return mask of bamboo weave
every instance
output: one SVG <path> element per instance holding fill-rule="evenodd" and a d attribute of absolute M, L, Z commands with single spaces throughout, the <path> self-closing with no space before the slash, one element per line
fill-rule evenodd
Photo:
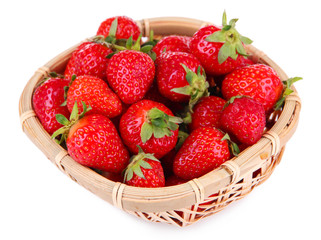
<path fill-rule="evenodd" d="M 150 221 L 161 222 L 182 226 L 187 226 L 203 218 L 220 211 L 233 202 L 242 198 L 267 179 L 272 173 L 281 160 L 286 144 L 295 132 L 298 123 L 301 106 L 301 100 L 295 88 L 293 93 L 287 97 L 282 112 L 272 114 L 269 120 L 273 122 L 273 127 L 266 132 L 259 142 L 243 151 L 240 155 L 226 162 L 222 166 L 203 176 L 180 185 L 155 189 L 131 187 L 119 182 L 114 182 L 100 175 L 94 171 L 77 163 L 69 156 L 67 151 L 53 141 L 40 124 L 32 107 L 32 94 L 38 83 L 52 71 L 62 73 L 72 53 L 80 43 L 60 54 L 38 69 L 30 79 L 21 95 L 19 105 L 20 119 L 23 131 L 38 148 L 64 173 L 79 184 L 103 199 L 129 213 Z M 166 17 L 162 18 L 154 18 L 141 20 L 137 22 L 144 36 L 148 36 L 150 29 L 154 31 L 155 36 L 162 36 L 174 34 L 190 36 L 201 27 L 205 26 L 211 23 L 189 18 Z M 253 61 L 269 65 L 275 69 L 282 80 L 289 79 L 283 70 L 264 53 L 250 44 L 246 49 Z"/>

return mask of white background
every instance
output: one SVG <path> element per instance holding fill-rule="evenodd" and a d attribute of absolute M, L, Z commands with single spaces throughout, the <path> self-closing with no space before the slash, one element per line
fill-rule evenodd
<path fill-rule="evenodd" d="M 112 234 L 116 234 L 118 239 L 146 239 L 152 237 L 156 239 L 246 239 L 321 239 L 319 228 L 321 211 L 320 184 L 321 159 L 320 154 L 320 102 L 321 80 L 320 22 L 318 1 L 206 1 L 202 0 L 192 1 L 93 1 L 15 1 L 0 2 L 1 42 L 0 46 L 1 76 L 0 95 L 1 99 L 0 132 L 1 136 L 0 195 L 0 239 L 110 239 Z M 240 32 L 254 40 L 253 45 L 262 50 L 278 64 L 290 76 L 300 76 L 305 79 L 296 85 L 303 103 L 299 126 L 293 138 L 288 142 L 283 159 L 270 178 L 245 198 L 231 205 L 221 212 L 186 228 L 180 228 L 164 224 L 145 222 L 118 209 L 97 197 L 72 181 L 58 170 L 31 142 L 22 131 L 19 121 L 18 108 L 19 97 L 26 83 L 36 70 L 59 53 L 86 38 L 95 34 L 100 22 L 111 16 L 126 15 L 134 19 L 168 16 L 190 17 L 220 24 L 222 12 L 226 9 L 228 19 L 239 18 L 237 25 Z"/>

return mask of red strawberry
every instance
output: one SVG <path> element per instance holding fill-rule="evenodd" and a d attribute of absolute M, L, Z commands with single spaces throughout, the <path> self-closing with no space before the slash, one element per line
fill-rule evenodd
<path fill-rule="evenodd" d="M 263 64 L 254 64 L 237 69 L 226 76 L 222 84 L 222 93 L 225 99 L 229 99 L 234 96 L 241 95 L 245 95 L 250 97 L 262 103 L 266 112 L 271 111 L 273 107 L 280 97 L 282 93 L 283 88 L 283 84 L 275 70 L 268 66 Z"/>
<path fill-rule="evenodd" d="M 108 65 L 107 70 L 107 79 L 110 86 L 116 93 L 123 102 L 127 104 L 132 104 L 142 99 L 151 86 L 152 85 L 155 73 L 155 66 L 153 60 L 145 53 L 133 50 L 124 50 L 113 55 Z"/>
<path fill-rule="evenodd" d="M 82 107 L 80 103 L 82 101 L 91 106 L 92 110 L 91 109 L 90 114 L 97 113 L 101 114 L 109 118 L 112 118 L 120 114 L 122 110 L 122 104 L 118 97 L 108 86 L 106 82 L 99 78 L 85 75 L 86 76 L 80 76 L 74 79 L 68 91 L 67 96 L 67 105 L 70 112 L 71 112 L 76 101 L 78 102 L 79 108 L 79 112 L 83 111 Z"/>
<path fill-rule="evenodd" d="M 65 94 L 64 88 L 69 85 L 69 80 L 62 79 L 57 77 L 52 77 L 47 80 L 39 86 L 37 88 L 34 93 L 33 98 L 33 107 L 35 112 L 41 123 L 44 128 L 50 135 L 62 126 L 61 124 L 57 122 L 56 118 L 56 114 L 61 114 L 68 118 L 69 118 L 70 114 L 66 106 L 60 106 L 65 101 L 64 96 L 64 92 Z"/>
<path fill-rule="evenodd" d="M 243 56 L 246 56 L 246 52 L 244 48 L 243 44 L 249 44 L 253 41 L 241 35 L 236 31 L 235 26 L 237 19 L 232 19 L 227 25 L 226 15 L 224 11 L 223 18 L 223 26 L 222 28 L 212 25 L 204 27 L 198 30 L 193 36 L 190 44 L 190 48 L 191 52 L 199 59 L 207 74 L 217 75 L 221 75 L 226 74 L 232 71 L 240 65 L 243 64 L 244 58 Z"/>
<path fill-rule="evenodd" d="M 147 188 L 164 187 L 165 185 L 165 180 L 163 170 L 161 164 L 157 158 L 155 158 L 153 154 L 145 153 L 139 147 L 139 152 L 131 158 L 130 162 L 125 171 L 124 180 L 127 185 L 138 187 L 149 187 Z"/>
<path fill-rule="evenodd" d="M 156 60 L 156 78 L 159 91 L 162 95 L 173 101 L 178 102 L 186 102 L 190 101 L 191 106 L 197 102 L 199 98 L 207 94 L 208 83 L 205 76 L 199 61 L 192 54 L 180 52 L 165 52 L 160 55 Z"/>
<path fill-rule="evenodd" d="M 136 22 L 130 18 L 125 16 L 115 16 L 117 17 L 112 17 L 107 19 L 101 23 L 99 27 L 96 35 L 102 35 L 105 37 L 109 36 L 111 27 L 114 20 L 117 19 L 116 28 L 115 26 L 116 30 L 111 30 L 116 32 L 115 35 L 116 39 L 128 39 L 131 35 L 133 38 L 133 40 L 137 40 L 137 39 L 140 34 L 140 30 Z"/>
<path fill-rule="evenodd" d="M 82 165 L 101 170 L 115 173 L 119 173 L 127 166 L 129 159 L 129 154 L 127 150 L 124 146 L 119 136 L 115 127 L 107 117 L 99 114 L 91 114 L 83 117 L 83 116 L 87 109 L 85 104 L 83 104 L 84 111 L 79 117 L 78 112 L 77 102 L 74 107 L 69 120 L 61 115 L 57 114 L 57 120 L 65 126 L 57 130 L 52 136 L 52 139 L 61 134 L 63 139 L 66 139 L 66 143 L 68 152 L 73 159 Z"/>
<path fill-rule="evenodd" d="M 207 173 L 220 166 L 221 164 L 230 159 L 230 155 L 229 148 L 227 140 L 222 140 L 224 136 L 222 132 L 217 129 L 209 127 L 200 127 L 195 130 L 189 135 L 176 155 L 174 161 L 173 168 L 174 174 L 183 179 L 188 180 L 199 177 Z"/>
<path fill-rule="evenodd" d="M 155 46 L 154 45 L 153 50 L 156 54 L 158 57 L 161 53 L 166 52 L 190 52 L 189 48 L 190 40 L 191 42 L 191 37 L 184 36 L 170 35 L 171 36 L 166 36 L 159 40 Z"/>
<path fill-rule="evenodd" d="M 192 131 L 199 127 L 211 127 L 220 128 L 220 119 L 222 112 L 224 106 L 226 102 L 227 101 L 219 97 L 213 96 L 209 96 L 203 98 L 194 106 L 192 115 L 191 116 L 192 120 L 190 124 L 189 125 L 190 131 Z"/>
<path fill-rule="evenodd" d="M 181 119 L 174 117 L 172 112 L 163 104 L 148 100 L 142 100 L 130 106 L 126 113 L 123 114 L 120 121 L 119 130 L 124 143 L 132 153 L 137 154 L 138 152 L 138 145 L 147 153 L 154 153 L 155 157 L 159 159 L 175 147 L 178 137 L 178 125 L 181 121 Z"/>
<path fill-rule="evenodd" d="M 89 75 L 97 77 L 105 80 L 106 78 L 105 73 L 109 59 L 105 57 L 112 53 L 112 50 L 108 48 L 105 44 L 101 43 L 91 42 L 85 42 L 78 47 L 73 53 L 67 65 L 64 73 L 66 78 L 70 78 L 74 74 L 78 76 L 85 75 Z"/>
<path fill-rule="evenodd" d="M 238 97 L 233 97 L 229 100 L 228 104 L 224 109 L 221 116 L 221 123 L 222 129 L 228 133 L 232 136 L 236 137 L 240 142 L 249 146 L 256 143 L 261 137 L 263 133 L 265 126 L 266 122 L 266 118 L 265 111 L 263 105 L 259 102 L 249 97 L 245 97 L 237 96 Z"/>

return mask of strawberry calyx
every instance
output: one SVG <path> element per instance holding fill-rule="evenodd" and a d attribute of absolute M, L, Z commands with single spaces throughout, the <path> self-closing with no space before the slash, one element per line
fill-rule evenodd
<path fill-rule="evenodd" d="M 250 96 L 242 95 L 239 95 L 231 97 L 225 104 L 224 103 L 223 110 L 228 106 L 233 103 L 235 99 L 246 97 L 250 98 L 248 97 Z"/>
<path fill-rule="evenodd" d="M 130 160 L 128 165 L 125 169 L 123 173 L 124 175 L 124 182 L 129 181 L 133 178 L 134 174 L 134 173 L 139 177 L 143 179 L 145 179 L 145 177 L 143 173 L 141 168 L 148 169 L 152 169 L 152 166 L 144 159 L 147 159 L 160 162 L 159 161 L 154 155 L 155 154 L 148 153 L 144 153 L 142 149 L 138 144 L 137 147 L 139 151 L 137 155 L 133 155 Z"/>
<path fill-rule="evenodd" d="M 221 140 L 222 141 L 227 140 L 230 151 L 233 155 L 237 157 L 240 152 L 240 150 L 237 144 L 231 140 L 231 139 L 228 133 L 226 133 Z"/>
<path fill-rule="evenodd" d="M 170 89 L 172 90 L 170 91 L 177 93 L 191 96 L 189 102 L 189 108 L 190 112 L 193 112 L 193 107 L 202 97 L 207 96 L 209 95 L 208 88 L 209 88 L 209 84 L 206 80 L 205 70 L 200 66 L 198 68 L 196 73 L 190 69 L 185 65 L 181 63 L 181 65 L 184 69 L 186 73 L 186 79 L 189 84 L 183 87 Z"/>
<path fill-rule="evenodd" d="M 222 29 L 211 34 L 211 35 L 207 36 L 205 40 L 209 42 L 217 42 L 224 43 L 220 49 L 218 55 L 218 60 L 219 64 L 222 64 L 229 57 L 230 57 L 235 60 L 237 59 L 238 55 L 247 56 L 247 54 L 243 44 L 250 44 L 254 41 L 244 36 L 243 36 L 235 29 L 235 25 L 238 20 L 239 19 L 231 19 L 227 25 L 227 21 L 226 12 L 224 11 L 222 19 Z"/>
<path fill-rule="evenodd" d="M 82 100 L 83 111 L 80 115 L 78 112 L 78 106 L 77 101 L 76 101 L 73 107 L 69 120 L 63 115 L 61 114 L 56 114 L 56 118 L 57 122 L 58 122 L 64 126 L 62 127 L 57 130 L 52 134 L 51 139 L 55 139 L 59 145 L 60 144 L 63 143 L 67 138 L 69 131 L 74 124 L 79 120 L 84 117 L 85 113 L 86 113 L 92 109 L 90 105 L 87 107 L 85 103 Z M 60 140 L 57 140 L 56 138 L 61 135 Z"/>
<path fill-rule="evenodd" d="M 171 136 L 173 131 L 177 130 L 179 127 L 178 123 L 179 124 L 183 122 L 184 121 L 180 118 L 175 116 L 171 116 L 167 114 L 155 107 L 154 107 L 147 112 L 145 121 L 142 126 L 141 131 L 141 139 L 143 143 L 145 143 L 153 136 L 156 138 L 161 138 L 165 136 Z"/>
<path fill-rule="evenodd" d="M 292 77 L 294 78 L 290 78 L 287 80 L 283 81 L 284 87 L 283 93 L 280 98 L 276 103 L 274 107 L 274 110 L 280 110 L 282 107 L 284 105 L 286 96 L 287 96 L 294 92 L 291 88 L 292 85 L 296 82 L 303 79 L 301 78 L 303 77 Z"/>

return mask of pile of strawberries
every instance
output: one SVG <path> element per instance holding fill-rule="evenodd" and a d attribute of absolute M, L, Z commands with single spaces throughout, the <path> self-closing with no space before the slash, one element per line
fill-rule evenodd
<path fill-rule="evenodd" d="M 53 73 L 36 88 L 33 97 L 33 107 L 43 127 L 56 141 L 67 149 L 70 156 L 77 162 L 94 170 L 113 181 L 121 181 L 131 186 L 144 187 L 161 187 L 179 184 L 206 174 L 238 154 L 243 149 L 254 144 L 260 139 L 266 128 L 266 120 L 270 113 L 281 108 L 286 95 L 293 91 L 288 87 L 301 78 L 293 78 L 283 83 L 276 72 L 269 66 L 252 62 L 243 46 L 252 42 L 249 38 L 242 36 L 235 28 L 236 18 L 227 23 L 225 12 L 221 28 L 213 25 L 200 28 L 192 37 L 172 35 L 160 38 L 154 37 L 152 31 L 148 39 L 143 38 L 137 24 L 130 18 L 123 16 L 109 18 L 101 23 L 95 37 L 79 46 L 73 53 L 63 73 Z"/>

